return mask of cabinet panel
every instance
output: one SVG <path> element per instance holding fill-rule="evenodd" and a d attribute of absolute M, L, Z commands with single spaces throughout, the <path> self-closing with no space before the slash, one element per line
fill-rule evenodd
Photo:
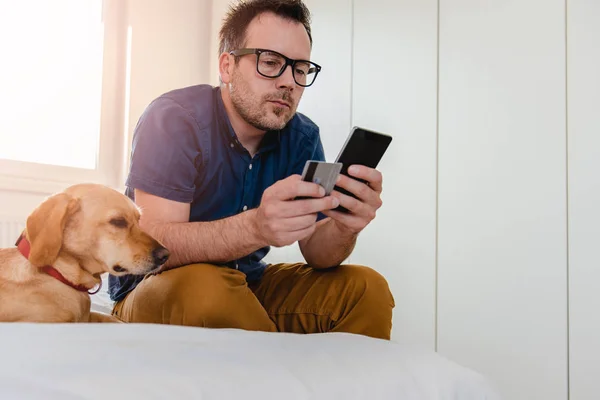
<path fill-rule="evenodd" d="M 565 2 L 556 0 L 484 1 L 462 0 L 440 0 L 439 166 L 438 317 L 439 350 L 443 355 L 483 373 L 496 382 L 507 399 L 565 399 L 567 395 L 567 279 L 565 49 Z"/>
<path fill-rule="evenodd" d="M 600 373 L 600 258 L 597 251 L 600 241 L 600 122 L 598 115 L 600 108 L 600 18 L 600 3 L 596 1 L 580 0 L 569 0 L 567 12 L 568 85 L 569 157 L 569 266 L 570 286 L 569 295 L 570 317 L 570 376 L 571 400 L 590 400 L 598 397 L 597 381 Z"/>
<path fill-rule="evenodd" d="M 372 266 L 387 278 L 396 302 L 393 320 L 393 338 L 404 343 L 419 344 L 435 349 L 435 290 L 436 169 L 437 5 L 437 0 L 354 0 L 353 91 L 353 124 L 392 135 L 393 140 L 379 167 L 384 176 L 383 205 L 374 221 L 363 233 L 351 261 Z"/>

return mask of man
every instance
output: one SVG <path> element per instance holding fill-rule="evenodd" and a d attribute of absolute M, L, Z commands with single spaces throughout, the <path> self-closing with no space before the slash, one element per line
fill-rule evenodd
<path fill-rule="evenodd" d="M 340 178 L 338 185 L 359 196 L 360 201 L 337 192 L 325 197 L 319 185 L 301 181 L 300 175 L 306 160 L 325 160 L 318 128 L 310 119 L 296 112 L 303 91 L 313 83 L 320 67 L 310 60 L 312 41 L 308 10 L 300 0 L 255 0 L 241 3 L 230 9 L 220 32 L 219 87 L 200 85 L 172 91 L 157 98 L 147 108 L 136 126 L 127 193 L 142 209 L 141 226 L 170 249 L 171 257 L 161 273 L 144 277 L 110 277 L 109 293 L 115 302 L 113 314 L 125 321 L 283 332 L 310 333 L 343 331 L 389 340 L 394 301 L 385 279 L 371 268 L 341 264 L 352 252 L 358 235 L 373 218 L 381 204 L 382 176 L 378 171 L 362 167 L 349 171 L 353 176 L 367 180 L 368 185 L 347 177 Z M 285 246 L 297 242 L 307 263 L 266 265 L 263 259 L 270 246 Z M 339 203 L 353 212 L 349 215 L 332 211 Z M 310 199 L 294 200 L 299 195 Z"/>

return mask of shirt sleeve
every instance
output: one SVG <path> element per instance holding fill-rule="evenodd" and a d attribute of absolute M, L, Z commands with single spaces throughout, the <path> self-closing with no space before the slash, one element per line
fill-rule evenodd
<path fill-rule="evenodd" d="M 129 175 L 126 184 L 131 189 L 139 189 L 150 194 L 174 201 L 189 203 L 193 201 L 199 165 L 201 161 L 201 150 L 198 142 L 199 132 L 197 123 L 186 109 L 170 98 L 160 97 L 150 104 L 141 117 L 134 131 Z"/>

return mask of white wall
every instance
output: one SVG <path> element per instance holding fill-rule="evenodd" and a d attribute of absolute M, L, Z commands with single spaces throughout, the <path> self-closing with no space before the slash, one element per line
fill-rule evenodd
<path fill-rule="evenodd" d="M 570 374 L 571 399 L 598 399 L 598 380 L 600 372 L 600 258 L 598 251 L 600 240 L 600 42 L 600 1 L 569 0 L 567 12 L 568 78 L 569 198 L 569 252 Z"/>
<path fill-rule="evenodd" d="M 312 24 L 313 46 L 311 58 L 318 64 L 324 67 L 311 87 L 305 89 L 302 101 L 299 107 L 299 111 L 310 117 L 319 127 L 327 161 L 333 161 L 337 155 L 339 149 L 343 144 L 351 127 L 352 77 L 352 0 L 330 0 L 326 2 L 318 0 L 305 0 L 308 7 L 312 10 L 313 26 Z M 335 14 L 335 18 L 330 17 Z"/>
<path fill-rule="evenodd" d="M 219 55 L 218 50 L 219 40 L 218 36 L 222 21 L 230 5 L 228 0 L 212 0 L 211 27 L 210 58 L 209 56 L 210 64 L 210 72 L 209 83 L 215 86 L 219 84 L 219 74 L 218 59 Z"/>
<path fill-rule="evenodd" d="M 0 221 L 5 221 L 24 222 L 29 214 L 39 203 L 43 201 L 47 194 L 43 193 L 16 191 L 4 189 L 0 189 L 0 203 L 2 206 L 0 209 Z"/>
<path fill-rule="evenodd" d="M 467 0 L 447 0 L 440 3 L 439 161 L 438 330 L 439 352 L 495 378 L 508 399 L 563 399 L 567 397 L 566 194 L 565 28 L 564 0 L 534 0 L 506 2 L 475 2 Z"/>
<path fill-rule="evenodd" d="M 208 82 L 210 71 L 209 59 L 212 17 L 212 3 L 208 0 L 171 0 L 167 2 L 163 0 L 129 0 L 128 19 L 131 29 L 131 99 L 129 107 L 129 133 L 132 134 L 139 117 L 149 103 L 155 98 L 165 92 L 176 88 Z"/>
<path fill-rule="evenodd" d="M 379 167 L 384 176 L 383 205 L 374 221 L 362 234 L 354 254 L 349 261 L 372 266 L 386 277 L 396 301 L 393 323 L 393 338 L 401 342 L 419 344 L 432 348 L 435 344 L 435 310 L 436 148 L 436 62 L 437 40 L 437 0 L 354 0 L 353 76 L 352 85 L 352 125 L 369 128 L 392 135 L 393 140 Z M 348 130 L 341 129 L 333 133 L 341 138 L 348 134 Z M 341 142 L 333 150 L 340 149 Z"/>

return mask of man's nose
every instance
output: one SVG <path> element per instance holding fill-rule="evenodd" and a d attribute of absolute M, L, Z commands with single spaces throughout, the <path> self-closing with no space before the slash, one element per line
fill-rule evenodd
<path fill-rule="evenodd" d="M 288 65 L 283 72 L 277 79 L 277 86 L 280 87 L 285 87 L 293 89 L 296 83 L 295 82 L 293 74 L 293 70 L 291 65 Z"/>

